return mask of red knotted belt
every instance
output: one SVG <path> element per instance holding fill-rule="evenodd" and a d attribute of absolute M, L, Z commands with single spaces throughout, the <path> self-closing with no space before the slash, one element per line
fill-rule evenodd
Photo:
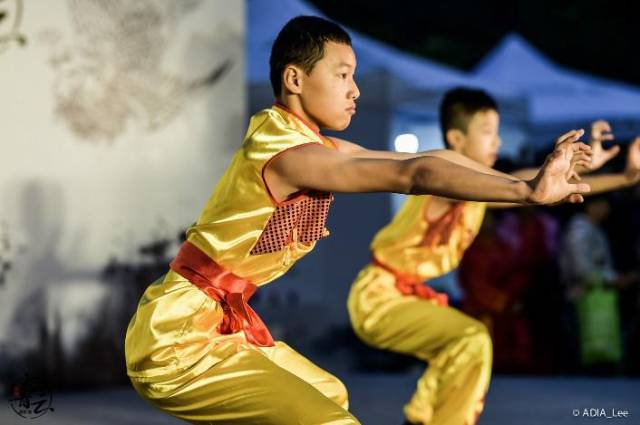
<path fill-rule="evenodd" d="M 182 245 L 174 261 L 170 265 L 171 269 L 182 276 L 221 304 L 224 313 L 223 318 L 217 329 L 222 334 L 231 334 L 243 330 L 248 341 L 258 346 L 273 346 L 274 344 L 272 336 L 266 326 L 255 311 L 248 305 L 248 301 L 257 289 L 256 285 L 245 279 L 237 276 L 219 265 L 192 243 L 186 241 Z"/>
<path fill-rule="evenodd" d="M 444 306 L 448 306 L 448 298 L 447 294 L 437 292 L 432 288 L 426 284 L 417 276 L 406 274 L 393 269 L 379 261 L 375 256 L 372 256 L 372 264 L 385 270 L 394 275 L 396 288 L 404 295 L 411 295 L 428 300 L 434 300 L 439 305 Z"/>

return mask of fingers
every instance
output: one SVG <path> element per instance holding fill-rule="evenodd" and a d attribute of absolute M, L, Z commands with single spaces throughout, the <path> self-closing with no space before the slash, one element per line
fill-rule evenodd
<path fill-rule="evenodd" d="M 572 167 L 578 166 L 582 166 L 586 169 L 590 170 L 594 169 L 595 165 L 593 161 L 592 153 L 588 153 L 581 151 L 572 157 L 571 161 Z"/>
<path fill-rule="evenodd" d="M 602 120 L 597 120 L 591 124 L 591 127 L 592 139 L 602 139 L 601 137 L 603 132 L 607 132 L 611 133 L 612 129 L 608 121 Z M 600 136 L 598 137 L 593 137 L 595 136 Z"/>
<path fill-rule="evenodd" d="M 571 159 L 577 154 L 584 156 L 586 160 L 590 161 L 592 154 L 592 150 L 590 146 L 584 143 L 580 142 L 572 142 L 570 138 L 555 148 L 561 151 L 566 159 Z"/>
<path fill-rule="evenodd" d="M 578 194 L 572 194 L 567 198 L 568 202 L 573 203 L 580 203 L 584 202 L 584 198 L 582 195 Z"/>
<path fill-rule="evenodd" d="M 589 159 L 580 159 L 572 158 L 571 161 L 571 167 L 573 168 L 577 166 L 580 166 L 587 169 L 591 169 L 592 167 L 592 161 Z"/>
<path fill-rule="evenodd" d="M 591 124 L 592 130 L 596 130 L 599 129 L 603 131 L 611 131 L 611 127 L 608 121 L 604 120 L 600 119 L 602 120 L 597 120 L 595 121 Z"/>
<path fill-rule="evenodd" d="M 609 149 L 605 150 L 605 153 L 607 161 L 611 159 L 617 155 L 620 151 L 620 147 L 619 145 L 615 145 Z"/>
<path fill-rule="evenodd" d="M 640 135 L 633 140 L 629 146 L 628 150 L 630 154 L 633 151 L 640 149 Z M 618 146 L 617 146 L 618 148 L 620 147 Z M 610 148 L 613 149 L 613 148 L 614 147 Z"/>
<path fill-rule="evenodd" d="M 561 142 L 556 144 L 555 150 L 561 152 L 562 156 L 566 159 L 571 159 L 575 153 L 581 152 L 591 157 L 592 153 L 592 147 L 582 142 L 576 142 L 583 133 L 583 130 L 575 130 L 570 132 L 568 137 L 564 138 Z"/>
<path fill-rule="evenodd" d="M 603 141 L 610 141 L 615 139 L 615 137 L 613 134 L 609 133 L 605 134 L 604 134 L 599 137 L 598 140 Z"/>
<path fill-rule="evenodd" d="M 574 152 L 583 152 L 588 155 L 592 155 L 592 148 L 588 145 L 582 142 L 575 142 L 577 143 L 573 143 L 569 146 L 571 146 Z"/>
<path fill-rule="evenodd" d="M 591 189 L 589 185 L 585 183 L 578 183 L 574 184 L 570 184 L 570 191 L 574 194 L 581 194 L 588 193 L 592 190 Z"/>
<path fill-rule="evenodd" d="M 585 161 L 590 162 L 592 158 L 592 157 L 591 153 L 582 151 L 578 151 L 580 152 L 575 153 L 572 158 L 572 163 L 579 161 Z"/>
<path fill-rule="evenodd" d="M 574 170 L 572 170 L 569 177 L 569 180 L 574 179 L 577 181 L 581 181 L 582 180 L 580 175 Z"/>
<path fill-rule="evenodd" d="M 582 129 L 578 129 L 576 130 L 572 130 L 564 134 L 557 139 L 555 145 L 557 146 L 561 144 L 570 140 L 573 142 L 577 141 L 583 134 L 584 136 L 584 130 Z"/>

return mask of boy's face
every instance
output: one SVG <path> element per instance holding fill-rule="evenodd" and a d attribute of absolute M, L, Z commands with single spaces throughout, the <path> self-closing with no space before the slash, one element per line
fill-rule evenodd
<path fill-rule="evenodd" d="M 354 52 L 351 46 L 330 42 L 324 44 L 324 57 L 317 62 L 309 75 L 303 74 L 302 88 L 300 92 L 302 107 L 307 116 L 320 127 L 332 130 L 343 130 L 350 124 L 351 118 L 356 112 L 355 100 L 359 95 L 359 91 L 354 79 L 354 74 L 356 66 L 356 60 Z"/>
<path fill-rule="evenodd" d="M 470 119 L 466 133 L 459 132 L 456 143 L 451 144 L 452 149 L 457 151 L 472 159 L 485 165 L 491 167 L 495 164 L 501 143 L 501 140 L 498 133 L 499 127 L 499 114 L 494 109 L 486 109 L 475 113 Z"/>

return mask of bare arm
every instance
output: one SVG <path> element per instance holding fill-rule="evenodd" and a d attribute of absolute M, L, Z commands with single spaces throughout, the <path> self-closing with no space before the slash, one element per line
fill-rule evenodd
<path fill-rule="evenodd" d="M 342 139 L 332 138 L 338 147 L 339 151 L 356 158 L 382 159 L 395 159 L 404 160 L 428 156 L 441 158 L 454 163 L 482 173 L 497 176 L 516 181 L 521 180 L 532 180 L 540 171 L 540 167 L 523 169 L 509 174 L 499 171 L 484 165 L 464 155 L 449 149 L 434 150 L 414 153 L 369 150 L 357 144 Z M 574 159 L 577 167 L 587 162 L 587 157 L 584 152 L 578 152 Z M 557 144 L 563 139 L 559 138 Z"/>
<path fill-rule="evenodd" d="M 634 141 L 630 144 L 627 152 L 626 165 L 624 171 L 620 173 L 613 173 L 582 177 L 582 181 L 590 185 L 592 189 L 591 194 L 595 194 L 615 190 L 621 189 L 632 186 L 640 182 L 640 137 L 636 137 Z"/>
<path fill-rule="evenodd" d="M 592 176 L 586 176 L 582 178 L 582 182 L 589 184 L 591 188 L 589 195 L 593 195 L 609 191 L 622 189 L 633 185 L 637 183 L 638 179 L 632 179 L 624 173 L 611 173 Z"/>
<path fill-rule="evenodd" d="M 337 147 L 339 152 L 352 157 L 367 159 L 390 159 L 403 160 L 410 159 L 422 156 L 421 152 L 415 153 L 410 153 L 390 151 L 381 151 L 368 149 L 358 144 L 342 139 L 334 137 L 330 137 Z"/>
<path fill-rule="evenodd" d="M 339 192 L 393 192 L 409 194 L 433 194 L 451 199 L 524 203 L 543 203 L 556 202 L 571 195 L 588 191 L 588 186 L 581 184 L 568 184 L 567 179 L 572 172 L 571 159 L 574 153 L 588 148 L 585 144 L 573 143 L 581 136 L 580 131 L 566 134 L 565 141 L 549 158 L 543 170 L 531 182 L 479 172 L 437 156 L 427 155 L 402 160 L 394 159 L 361 158 L 313 144 L 284 152 L 276 157 L 265 170 L 265 178 L 276 199 L 286 199 L 289 195 L 304 189 Z M 481 165 L 469 160 L 473 164 Z"/>
<path fill-rule="evenodd" d="M 463 155 L 448 149 L 444 149 L 413 153 L 386 151 L 369 150 L 355 143 L 333 137 L 331 139 L 336 143 L 339 151 L 351 157 L 365 159 L 386 159 L 405 160 L 423 157 L 437 157 L 485 174 L 497 176 L 516 181 L 521 179 L 494 169 L 483 165 Z M 535 173 L 527 179 L 535 178 Z"/>
<path fill-rule="evenodd" d="M 612 173 L 597 175 L 589 175 L 581 177 L 580 181 L 587 184 L 591 187 L 591 191 L 586 196 L 622 189 L 632 186 L 640 182 L 640 137 L 637 137 L 631 144 L 628 149 L 625 170 L 619 173 Z M 529 168 L 517 171 L 512 174 L 525 180 L 532 178 L 529 176 L 534 175 L 536 169 Z M 509 203 L 489 203 L 488 208 L 507 208 L 520 206 L 519 204 Z M 612 148 L 605 152 L 608 158 L 598 160 L 598 165 L 606 163 L 610 158 L 616 155 L 619 149 Z"/>
<path fill-rule="evenodd" d="M 369 192 L 393 192 L 407 194 L 432 194 L 453 199 L 484 201 L 500 201 L 525 202 L 531 190 L 525 181 L 504 178 L 478 172 L 435 156 L 426 156 L 404 159 L 359 158 L 331 150 L 319 145 L 310 145 L 285 152 L 272 161 L 265 173 L 269 185 L 282 188 L 285 196 L 303 189 L 348 193 Z"/>
<path fill-rule="evenodd" d="M 530 180 L 534 178 L 539 173 L 540 169 L 539 167 L 531 167 L 518 170 L 512 172 L 511 175 L 517 178 L 524 180 Z M 492 202 L 487 204 L 487 208 L 493 209 L 497 209 L 512 208 L 524 206 L 523 204 L 512 203 L 496 202 Z M 576 166 L 576 170 L 579 169 L 587 169 L 583 166 Z M 580 180 L 585 183 L 590 184 L 585 180 Z M 588 193 L 591 194 L 591 192 Z"/>
<path fill-rule="evenodd" d="M 632 186 L 638 182 L 637 178 L 634 180 L 624 173 L 612 173 L 593 176 L 583 176 L 580 181 L 590 186 L 591 189 L 589 193 L 583 194 L 586 196 L 590 196 L 602 193 L 621 189 Z M 493 202 L 487 205 L 488 208 L 509 208 L 522 206 L 522 204 L 512 203 Z"/>

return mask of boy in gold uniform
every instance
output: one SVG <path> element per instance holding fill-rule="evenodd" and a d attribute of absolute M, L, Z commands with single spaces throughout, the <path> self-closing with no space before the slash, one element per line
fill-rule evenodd
<path fill-rule="evenodd" d="M 429 366 L 418 382 L 416 391 L 404 409 L 408 423 L 448 425 L 474 424 L 481 411 L 491 375 L 492 351 L 491 339 L 483 324 L 448 306 L 447 295 L 438 293 L 422 282 L 444 275 L 457 267 L 464 253 L 478 233 L 487 207 L 503 207 L 514 206 L 507 203 L 459 202 L 440 196 L 409 196 L 391 222 L 376 234 L 371 244 L 372 261 L 360 272 L 352 286 L 348 301 L 348 308 L 353 328 L 362 340 L 373 347 L 408 354 L 429 362 Z M 441 105 L 441 128 L 448 148 L 489 167 L 495 163 L 501 142 L 498 134 L 499 116 L 495 101 L 484 91 L 458 87 L 446 93 Z M 626 172 L 582 178 L 591 188 L 593 193 L 616 189 L 636 183 L 640 173 L 640 139 L 630 146 Z M 617 146 L 605 151 L 600 142 L 612 139 L 607 122 L 598 121 L 592 125 L 593 155 L 589 170 L 599 167 L 619 152 Z M 523 177 L 535 175 L 536 169 L 525 169 L 513 174 Z"/>
<path fill-rule="evenodd" d="M 569 181 L 576 165 L 588 162 L 591 148 L 577 141 L 582 132 L 570 131 L 550 156 L 544 169 L 530 182 L 496 172 L 453 152 L 438 151 L 412 156 L 388 152 L 373 152 L 347 142 L 330 140 L 319 133 L 320 127 L 340 131 L 349 125 L 359 94 L 354 78 L 356 62 L 348 34 L 337 25 L 316 17 L 297 17 L 285 25 L 274 42 L 270 62 L 276 105 L 253 115 L 243 142 L 212 194 L 167 273 L 147 288 L 128 327 L 125 346 L 127 370 L 135 389 L 144 398 L 170 414 L 197 424 L 359 424 L 348 411 L 347 391 L 342 383 L 279 340 L 274 342 L 267 328 L 247 302 L 259 287 L 280 277 L 300 258 L 312 250 L 317 240 L 328 234 L 324 226 L 332 198 L 331 192 L 365 192 L 434 193 L 456 199 L 540 204 L 564 200 L 579 201 L 589 186 Z"/>

